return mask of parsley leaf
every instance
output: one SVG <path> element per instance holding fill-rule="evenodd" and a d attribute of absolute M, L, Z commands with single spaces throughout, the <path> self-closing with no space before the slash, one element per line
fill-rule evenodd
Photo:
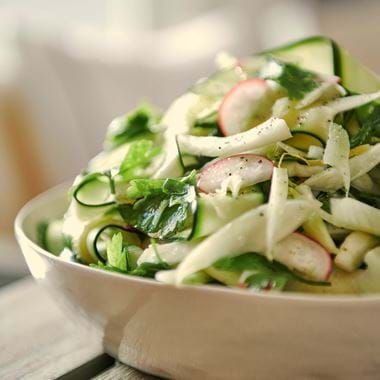
<path fill-rule="evenodd" d="M 160 258 L 158 263 L 145 262 L 137 266 L 131 265 L 128 249 L 134 246 L 123 246 L 123 238 L 121 232 L 113 235 L 107 246 L 107 265 L 100 262 L 97 264 L 90 264 L 90 266 L 100 269 L 109 271 L 137 276 L 154 278 L 157 271 L 171 269 L 170 265 Z"/>
<path fill-rule="evenodd" d="M 154 278 L 155 275 L 158 271 L 171 269 L 171 267 L 166 262 L 162 261 L 161 261 L 157 263 L 145 262 L 139 265 L 137 268 L 130 272 L 131 275 L 135 275 L 136 276 Z"/>
<path fill-rule="evenodd" d="M 144 136 L 145 138 L 152 137 L 152 132 L 151 127 L 159 122 L 161 118 L 161 114 L 151 106 L 147 104 L 143 104 L 129 113 L 116 118 L 112 121 L 108 128 L 104 145 L 106 149 L 112 149 L 134 139 L 135 138 Z"/>
<path fill-rule="evenodd" d="M 176 179 L 157 180 L 139 179 L 131 181 L 129 188 L 127 190 L 127 196 L 133 199 L 137 199 L 134 204 L 126 204 L 120 205 L 119 210 L 122 216 L 126 222 L 142 232 L 154 238 L 163 239 L 168 239 L 176 237 L 178 233 L 183 231 L 190 227 L 192 220 L 193 207 L 196 197 L 194 185 L 194 178 L 195 174 L 193 173 L 187 177 Z"/>
<path fill-rule="evenodd" d="M 292 276 L 289 270 L 282 265 L 276 262 L 270 262 L 265 258 L 256 254 L 250 253 L 245 254 L 233 257 L 229 257 L 223 258 L 214 263 L 213 267 L 220 270 L 236 272 L 252 271 L 252 274 L 244 281 L 248 286 L 256 290 L 273 289 L 282 290 L 288 281 Z"/>
<path fill-rule="evenodd" d="M 290 279 L 294 279 L 311 285 L 330 285 L 326 282 L 315 282 L 303 279 L 283 265 L 275 261 L 274 262 L 270 262 L 263 256 L 253 253 L 246 253 L 241 255 L 232 257 L 227 257 L 220 259 L 213 264 L 213 267 L 220 270 L 235 272 L 243 272 L 245 271 L 252 272 L 245 280 L 245 284 L 249 287 L 255 290 L 272 290 L 270 289 L 282 290 Z"/>
<path fill-rule="evenodd" d="M 295 64 L 282 62 L 270 56 L 266 65 L 258 73 L 261 78 L 274 80 L 287 90 L 289 98 L 293 100 L 300 100 L 307 94 L 319 86 L 319 82 L 315 73 L 302 69 Z"/>
<path fill-rule="evenodd" d="M 90 267 L 99 269 L 107 271 L 119 273 L 124 274 L 128 273 L 127 272 L 118 268 L 114 267 L 111 266 L 107 264 L 103 264 L 103 263 L 99 261 L 97 264 L 91 263 L 89 265 Z"/>
<path fill-rule="evenodd" d="M 360 129 L 355 135 L 351 137 L 350 142 L 350 147 L 353 148 L 360 145 L 370 142 L 372 136 L 380 134 L 380 106 L 377 106 L 364 121 Z"/>
<path fill-rule="evenodd" d="M 123 246 L 123 237 L 121 232 L 120 232 L 113 235 L 111 240 L 107 243 L 107 261 L 110 266 L 118 269 L 122 271 L 127 271 L 127 248 Z"/>
<path fill-rule="evenodd" d="M 132 143 L 125 157 L 120 166 L 119 172 L 122 176 L 125 181 L 128 181 L 134 178 L 137 178 L 142 175 L 138 172 L 140 171 L 148 166 L 152 162 L 153 158 L 157 156 L 162 150 L 158 147 L 153 147 L 153 142 L 149 140 L 139 140 Z"/>

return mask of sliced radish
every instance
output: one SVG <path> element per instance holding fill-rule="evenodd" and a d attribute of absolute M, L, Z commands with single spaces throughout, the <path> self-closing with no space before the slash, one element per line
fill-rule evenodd
<path fill-rule="evenodd" d="M 206 193 L 211 193 L 222 187 L 222 183 L 232 177 L 239 177 L 240 188 L 256 184 L 270 179 L 273 171 L 273 163 L 264 157 L 252 154 L 239 154 L 215 160 L 203 168 L 199 175 L 198 184 L 199 190 Z"/>
<path fill-rule="evenodd" d="M 323 281 L 327 280 L 332 270 L 332 260 L 330 255 L 320 244 L 300 233 L 295 232 L 290 235 L 276 244 L 276 245 L 273 249 L 273 256 L 275 260 L 281 263 L 290 269 L 299 273 L 306 278 L 315 281 Z"/>
<path fill-rule="evenodd" d="M 226 136 L 228 136 L 243 132 L 250 128 L 263 122 L 269 117 L 272 104 L 269 94 L 271 89 L 267 82 L 262 79 L 257 78 L 238 82 L 225 96 L 218 111 L 218 122 L 221 132 Z"/>

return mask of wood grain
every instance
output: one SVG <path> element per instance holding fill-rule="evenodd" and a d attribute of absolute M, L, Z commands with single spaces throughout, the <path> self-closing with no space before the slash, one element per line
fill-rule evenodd
<path fill-rule="evenodd" d="M 154 380 L 158 378 L 141 372 L 133 368 L 124 365 L 120 363 L 116 363 L 113 367 L 105 371 L 99 375 L 94 378 L 94 380 L 122 380 L 126 379 L 131 380 Z"/>
<path fill-rule="evenodd" d="M 120 363 L 113 364 L 113 359 L 104 354 L 101 346 L 88 340 L 84 336 L 79 335 L 46 292 L 35 283 L 33 279 L 27 278 L 0 289 L 0 380 L 6 380 L 25 379 L 30 380 L 39 380 L 60 378 L 66 380 L 95 378 L 99 380 L 123 379 L 130 380 L 151 380 L 157 379 Z M 111 366 L 108 370 L 103 370 L 109 366 Z"/>
<path fill-rule="evenodd" d="M 44 291 L 31 279 L 25 279 L 0 289 L 0 379 L 5 380 L 24 379 L 33 380 L 54 379 L 83 364 L 102 353 L 102 348 L 92 342 L 88 342 L 84 337 L 79 335 L 73 330 L 71 325 L 61 313 L 60 310 Z"/>

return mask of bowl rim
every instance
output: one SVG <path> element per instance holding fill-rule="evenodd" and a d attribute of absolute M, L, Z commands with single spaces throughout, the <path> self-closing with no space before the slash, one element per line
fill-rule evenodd
<path fill-rule="evenodd" d="M 41 205 L 48 203 L 49 197 L 57 196 L 67 190 L 72 182 L 65 182 L 48 189 L 27 202 L 18 212 L 14 224 L 14 231 L 18 242 L 21 240 L 27 243 L 31 249 L 51 260 L 66 264 L 77 268 L 84 271 L 98 272 L 99 275 L 110 276 L 116 278 L 120 281 L 132 282 L 138 284 L 143 284 L 155 287 L 169 287 L 178 291 L 186 290 L 190 288 L 202 292 L 221 292 L 230 295 L 236 294 L 244 297 L 255 298 L 275 299 L 285 301 L 316 303 L 329 303 L 333 302 L 344 303 L 360 303 L 367 302 L 376 303 L 380 302 L 380 294 L 317 294 L 298 292 L 252 292 L 238 288 L 230 288 L 225 286 L 211 285 L 183 285 L 179 287 L 169 284 L 161 283 L 153 279 L 127 275 L 115 272 L 106 271 L 79 263 L 72 261 L 62 259 L 49 252 L 41 247 L 29 238 L 24 230 L 24 223 L 27 217 L 36 209 Z"/>

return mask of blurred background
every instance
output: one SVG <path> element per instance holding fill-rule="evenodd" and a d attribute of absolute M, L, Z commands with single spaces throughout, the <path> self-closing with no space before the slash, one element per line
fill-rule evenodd
<path fill-rule="evenodd" d="M 372 0 L 176 0 L 0 0 L 0 282 L 0 286 L 27 274 L 21 254 L 13 238 L 13 220 L 18 210 L 26 201 L 47 188 L 73 177 L 101 147 L 105 129 L 112 118 L 133 108 L 144 97 L 160 107 L 166 108 L 172 99 L 185 91 L 198 78 L 212 72 L 215 53 L 222 50 L 238 55 L 245 55 L 293 40 L 316 34 L 323 34 L 332 37 L 373 70 L 380 71 L 380 53 L 377 40 L 380 33 L 380 1 Z"/>

